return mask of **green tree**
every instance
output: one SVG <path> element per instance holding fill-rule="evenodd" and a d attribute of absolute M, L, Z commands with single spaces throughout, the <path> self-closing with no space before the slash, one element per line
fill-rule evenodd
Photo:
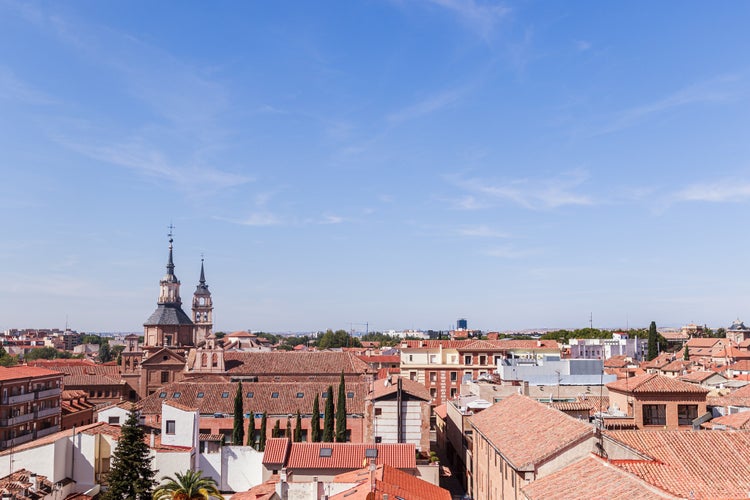
<path fill-rule="evenodd" d="M 319 442 L 321 438 L 320 419 L 319 396 L 317 393 L 314 401 L 311 418 L 311 442 Z"/>
<path fill-rule="evenodd" d="M 104 342 L 100 344 L 98 356 L 98 360 L 102 363 L 108 362 L 112 360 L 112 354 L 108 342 Z"/>
<path fill-rule="evenodd" d="M 17 364 L 18 360 L 16 356 L 9 355 L 5 349 L 0 345 L 0 366 L 7 367 L 13 366 Z"/>
<path fill-rule="evenodd" d="M 242 383 L 239 381 L 234 401 L 234 415 L 232 439 L 232 444 L 237 445 L 242 445 L 244 441 L 244 416 Z"/>
<path fill-rule="evenodd" d="M 124 498 L 135 500 L 146 500 L 151 498 L 151 493 L 155 484 L 154 477 L 155 473 L 151 468 L 152 457 L 150 455 L 150 450 L 144 439 L 144 433 L 138 422 L 138 417 L 134 406 L 132 406 L 125 423 L 121 428 L 120 436 L 112 457 L 110 470 L 107 475 L 107 481 L 108 488 L 102 496 L 103 500 L 120 500 Z"/>
<path fill-rule="evenodd" d="M 295 427 L 294 432 L 294 442 L 301 442 L 302 440 L 302 424 L 301 415 L 299 410 L 298 408 L 296 415 Z"/>
<path fill-rule="evenodd" d="M 257 450 L 261 452 L 265 451 L 266 440 L 267 442 L 267 413 L 264 411 L 262 415 L 260 428 L 260 432 Z"/>
<path fill-rule="evenodd" d="M 212 498 L 219 500 L 224 498 L 219 491 L 217 483 L 213 478 L 207 477 L 202 477 L 202 471 L 196 471 L 188 470 L 183 474 L 175 473 L 175 478 L 167 476 L 162 477 L 162 483 L 153 494 L 153 500 L 208 500 Z"/>
<path fill-rule="evenodd" d="M 654 321 L 652 321 L 649 328 L 648 339 L 648 344 L 647 361 L 650 361 L 657 357 L 658 353 L 658 336 L 656 324 Z"/>
<path fill-rule="evenodd" d="M 722 327 L 717 329 L 714 336 L 717 338 L 725 338 L 726 336 L 726 329 Z"/>
<path fill-rule="evenodd" d="M 346 347 L 361 347 L 361 342 L 356 338 L 352 337 L 344 330 L 338 330 L 334 332 L 329 328 L 318 340 L 317 345 L 320 349 L 324 349 Z"/>
<path fill-rule="evenodd" d="M 247 434 L 247 440 L 246 445 L 251 446 L 257 450 L 257 446 L 255 436 L 256 431 L 255 424 L 255 420 L 254 413 L 250 411 L 249 416 L 249 420 Z"/>
<path fill-rule="evenodd" d="M 280 420 L 277 419 L 272 430 L 272 437 L 275 438 L 281 437 Z"/>
<path fill-rule="evenodd" d="M 284 432 L 284 437 L 289 438 L 287 439 L 292 439 L 293 435 L 292 430 L 291 418 L 287 418 L 286 427 L 285 434 Z"/>
<path fill-rule="evenodd" d="M 346 442 L 346 394 L 344 376 L 344 374 L 342 370 L 338 391 L 338 397 L 336 409 L 335 426 L 335 438 L 336 442 Z"/>
<path fill-rule="evenodd" d="M 685 361 L 689 361 L 690 359 L 689 349 L 687 344 L 686 343 L 683 354 L 683 358 Z"/>
<path fill-rule="evenodd" d="M 58 350 L 53 347 L 41 347 L 39 348 L 34 348 L 28 351 L 24 356 L 24 360 L 29 361 L 39 359 L 54 359 L 60 357 Z"/>
<path fill-rule="evenodd" d="M 334 442 L 334 412 L 333 391 L 332 386 L 329 386 L 327 390 L 326 396 L 324 418 L 323 436 L 322 439 L 323 442 Z"/>

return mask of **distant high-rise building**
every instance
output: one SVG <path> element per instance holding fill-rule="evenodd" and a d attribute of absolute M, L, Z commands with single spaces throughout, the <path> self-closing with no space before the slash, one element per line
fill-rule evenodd
<path fill-rule="evenodd" d="M 457 324 L 456 329 L 459 330 L 467 330 L 468 328 L 468 323 L 466 319 L 465 318 L 461 318 L 457 320 Z"/>

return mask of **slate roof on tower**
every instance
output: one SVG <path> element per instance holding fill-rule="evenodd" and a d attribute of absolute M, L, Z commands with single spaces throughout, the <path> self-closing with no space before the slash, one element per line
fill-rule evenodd
<path fill-rule="evenodd" d="M 165 325 L 192 325 L 193 323 L 189 316 L 178 306 L 171 304 L 159 304 L 156 309 L 144 324 L 144 326 Z"/>

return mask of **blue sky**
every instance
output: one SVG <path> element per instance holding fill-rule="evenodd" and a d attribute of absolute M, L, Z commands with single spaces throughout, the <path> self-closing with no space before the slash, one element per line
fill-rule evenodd
<path fill-rule="evenodd" d="M 750 63 L 749 4 L 745 2 L 494 2 L 450 0 L 305 2 L 0 2 L 0 195 L 4 203 L 0 328 L 63 327 L 89 331 L 138 331 L 155 306 L 167 251 L 167 225 L 175 225 L 175 264 L 187 304 L 198 279 L 201 253 L 215 302 L 215 330 L 308 331 L 368 322 L 371 330 L 450 327 L 461 316 L 473 327 L 492 330 L 584 326 L 615 327 L 698 323 L 724 327 L 737 317 L 750 319 L 747 216 L 750 197 Z"/>

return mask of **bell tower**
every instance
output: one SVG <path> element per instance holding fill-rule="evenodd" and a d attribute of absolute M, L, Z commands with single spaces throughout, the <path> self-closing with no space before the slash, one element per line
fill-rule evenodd
<path fill-rule="evenodd" d="M 213 308 L 211 294 L 206 283 L 204 269 L 203 257 L 201 261 L 200 279 L 193 296 L 192 311 L 192 319 L 195 326 L 194 331 L 194 345 L 198 345 L 209 337 L 212 333 L 213 324 L 212 313 Z"/>

